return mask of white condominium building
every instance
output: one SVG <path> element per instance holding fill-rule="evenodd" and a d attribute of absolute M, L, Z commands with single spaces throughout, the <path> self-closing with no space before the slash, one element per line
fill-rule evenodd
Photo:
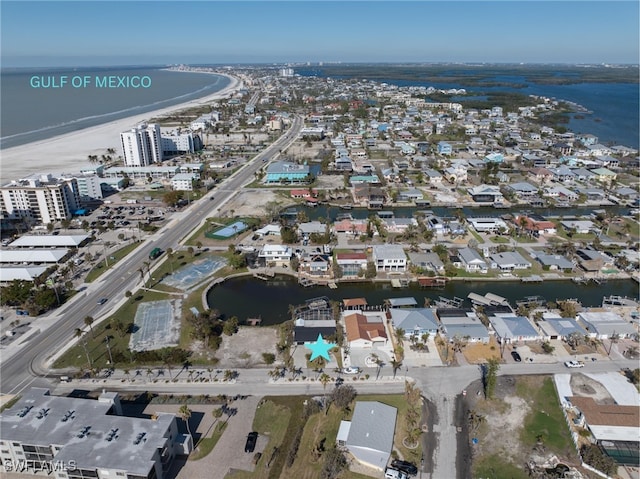
<path fill-rule="evenodd" d="M 29 177 L 12 182 L 0 188 L 0 216 L 10 219 L 20 219 L 30 223 L 40 223 L 47 224 L 53 222 L 72 218 L 73 213 L 80 207 L 79 187 L 76 178 L 64 179 L 54 178 L 50 175 L 42 175 Z"/>
<path fill-rule="evenodd" d="M 121 133 L 121 140 L 125 163 L 125 165 L 134 167 L 147 166 L 153 163 L 161 162 L 163 158 L 161 134 L 159 125 L 155 124 L 142 124 L 137 127 L 126 132 Z"/>

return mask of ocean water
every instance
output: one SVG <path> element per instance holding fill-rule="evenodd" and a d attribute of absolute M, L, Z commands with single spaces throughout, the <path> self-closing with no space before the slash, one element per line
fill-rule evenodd
<path fill-rule="evenodd" d="M 126 117 L 178 104 L 213 94 L 229 85 L 229 78 L 218 75 L 199 73 L 169 71 L 158 68 L 121 68 L 117 69 L 91 68 L 87 69 L 49 69 L 45 70 L 25 69 L 3 70 L 0 74 L 0 94 L 2 101 L 0 112 L 0 148 L 7 148 L 60 135 Z M 114 77 L 115 81 L 109 84 L 105 77 Z M 135 78 L 144 79 L 136 83 Z"/>
<path fill-rule="evenodd" d="M 638 84 L 618 83 L 581 83 L 562 85 L 549 85 L 533 83 L 522 76 L 513 76 L 499 75 L 486 80 L 491 81 L 506 81 L 525 85 L 525 88 L 512 88 L 504 86 L 485 87 L 465 83 L 465 73 L 458 71 L 442 73 L 459 76 L 459 81 L 454 83 L 445 83 L 399 80 L 391 77 L 383 79 L 376 78 L 377 82 L 400 86 L 431 86 L 439 89 L 464 88 L 472 92 L 508 91 L 542 96 L 574 102 L 590 110 L 591 114 L 571 114 L 567 126 L 573 132 L 579 134 L 589 133 L 597 136 L 601 144 L 620 144 L 637 149 L 640 148 L 640 89 Z M 296 69 L 296 73 L 305 76 L 322 76 L 322 69 Z M 556 75 L 562 76 L 562 72 L 555 72 Z M 333 78 L 347 78 L 334 75 Z M 470 71 L 466 75 L 471 75 L 475 73 Z"/>

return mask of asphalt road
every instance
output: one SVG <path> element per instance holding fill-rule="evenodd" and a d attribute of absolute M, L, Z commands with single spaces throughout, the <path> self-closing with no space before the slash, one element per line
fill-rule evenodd
<path fill-rule="evenodd" d="M 254 180 L 254 173 L 264 165 L 263 159 L 269 160 L 294 142 L 303 124 L 302 119 L 295 116 L 291 128 L 277 140 L 203 198 L 172 218 L 167 225 L 146 240 L 144 244 L 118 263 L 98 281 L 89 285 L 86 291 L 72 299 L 68 304 L 50 314 L 57 318 L 55 325 L 32 338 L 19 353 L 8 357 L 4 354 L 0 361 L 0 392 L 7 394 L 16 394 L 33 385 L 43 386 L 48 383 L 41 378 L 46 377 L 47 371 L 44 365 L 49 357 L 73 337 L 75 329 L 84 327 L 83 319 L 87 316 L 93 316 L 97 321 L 101 317 L 110 313 L 122 299 L 124 292 L 128 290 L 135 291 L 140 285 L 140 275 L 138 271 L 148 260 L 148 252 L 156 246 L 164 250 L 170 247 L 175 250 L 180 242 L 206 218 L 214 211 L 224 205 L 234 193 L 223 195 L 217 194 L 218 190 L 233 192 L 239 191 L 244 185 Z M 96 303 L 99 298 L 110 298 L 103 306 Z"/>

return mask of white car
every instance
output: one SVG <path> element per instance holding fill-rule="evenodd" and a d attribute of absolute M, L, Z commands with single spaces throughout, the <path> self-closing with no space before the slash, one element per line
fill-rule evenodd
<path fill-rule="evenodd" d="M 580 368 L 584 367 L 584 363 L 578 361 L 570 360 L 571 361 L 567 361 L 564 363 L 566 367 L 571 368 Z"/>
<path fill-rule="evenodd" d="M 344 368 L 343 371 L 344 374 L 357 374 L 361 372 L 360 368 L 358 367 L 351 366 L 351 367 Z"/>

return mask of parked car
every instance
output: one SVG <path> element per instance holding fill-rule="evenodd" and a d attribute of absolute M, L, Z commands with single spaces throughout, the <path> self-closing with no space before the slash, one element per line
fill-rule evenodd
<path fill-rule="evenodd" d="M 401 460 L 393 460 L 391 464 L 392 467 L 400 471 L 412 476 L 417 475 L 418 469 L 416 465 L 410 462 Z"/>
<path fill-rule="evenodd" d="M 249 433 L 245 444 L 245 453 L 252 453 L 255 449 L 256 444 L 258 436 L 258 433 L 254 431 Z"/>
<path fill-rule="evenodd" d="M 569 361 L 567 361 L 564 363 L 567 368 L 580 368 L 584 367 L 584 363 L 579 361 L 571 360 Z"/>
<path fill-rule="evenodd" d="M 517 362 L 521 362 L 522 358 L 521 357 L 517 351 L 512 351 L 511 354 L 512 358 Z"/>
<path fill-rule="evenodd" d="M 388 467 L 385 471 L 385 479 L 408 479 L 408 478 L 407 474 L 399 470 L 392 468 Z"/>
<path fill-rule="evenodd" d="M 351 366 L 351 367 L 344 368 L 343 371 L 344 374 L 359 374 L 361 371 L 362 370 L 358 367 Z"/>

